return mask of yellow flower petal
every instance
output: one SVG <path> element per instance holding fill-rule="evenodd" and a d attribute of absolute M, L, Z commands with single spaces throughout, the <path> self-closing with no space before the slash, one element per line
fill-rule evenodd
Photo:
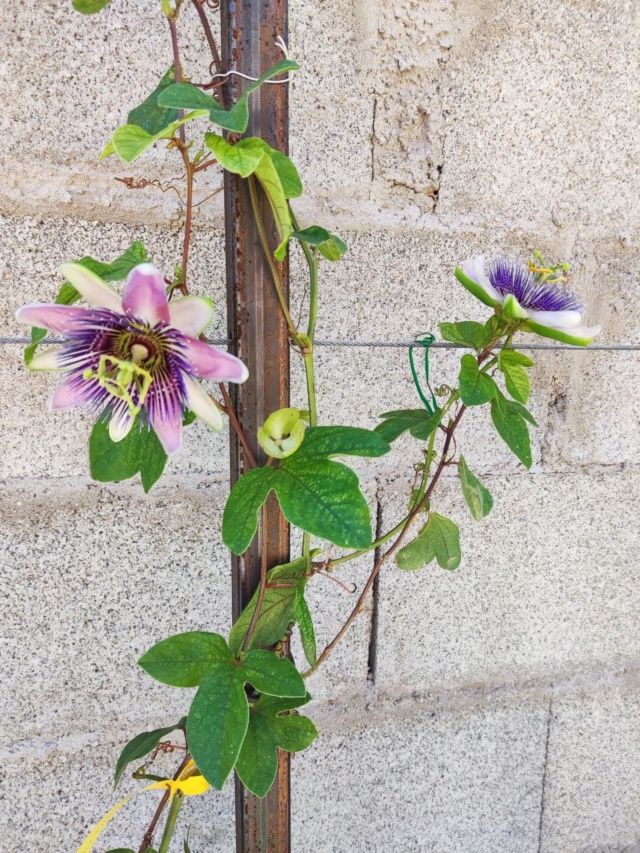
<path fill-rule="evenodd" d="M 115 805 L 111 810 L 107 812 L 90 833 L 77 851 L 77 853 L 90 853 L 95 843 L 102 832 L 111 820 L 121 808 L 125 805 L 135 796 L 143 791 L 137 791 L 126 796 Z"/>

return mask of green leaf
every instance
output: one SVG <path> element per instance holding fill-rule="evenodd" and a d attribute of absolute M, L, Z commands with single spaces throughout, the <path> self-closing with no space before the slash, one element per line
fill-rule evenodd
<path fill-rule="evenodd" d="M 151 135 L 158 133 L 179 119 L 178 110 L 163 108 L 158 105 L 158 96 L 171 85 L 175 84 L 175 72 L 173 64 L 164 75 L 155 89 L 141 104 L 130 112 L 127 119 L 127 125 L 135 125 L 142 128 Z"/>
<path fill-rule="evenodd" d="M 485 325 L 480 323 L 468 321 L 464 321 L 456 323 L 439 323 L 440 332 L 443 339 L 453 343 L 470 347 L 474 349 L 479 350 L 491 342 L 491 338 Z"/>
<path fill-rule="evenodd" d="M 198 88 L 189 83 L 178 83 L 171 86 L 159 95 L 158 102 L 160 106 L 182 109 L 208 110 L 210 120 L 221 128 L 241 134 L 246 132 L 249 119 L 248 99 L 250 94 L 272 77 L 300 69 L 299 65 L 291 60 L 283 60 L 269 70 L 256 81 L 249 84 L 240 96 L 235 106 L 229 111 L 224 110 L 217 101 Z"/>
<path fill-rule="evenodd" d="M 529 376 L 524 367 L 517 365 L 506 365 L 502 368 L 505 378 L 505 382 L 506 388 L 510 395 L 519 403 L 526 404 L 529 398 L 531 390 L 531 385 Z"/>
<path fill-rule="evenodd" d="M 296 592 L 294 609 L 295 619 L 299 628 L 302 646 L 306 658 L 310 666 L 315 667 L 317 660 L 317 649 L 315 632 L 312 618 L 304 594 L 304 587 L 299 585 Z"/>
<path fill-rule="evenodd" d="M 534 427 L 539 427 L 537 422 L 527 408 L 518 402 L 507 400 L 503 396 L 504 403 L 507 409 L 518 414 Z"/>
<path fill-rule="evenodd" d="M 461 555 L 458 527 L 453 521 L 434 512 L 430 512 L 428 520 L 414 541 L 404 547 L 398 552 L 396 560 L 398 567 L 405 570 L 417 570 L 428 564 L 435 558 L 441 567 L 448 570 L 454 570 L 460 565 Z"/>
<path fill-rule="evenodd" d="M 301 557 L 293 562 L 275 567 L 268 572 L 268 584 L 276 584 L 276 587 L 267 586 L 260 611 L 250 643 L 249 648 L 273 645 L 283 638 L 295 617 L 295 608 L 296 594 L 300 581 L 306 582 L 307 558 Z M 250 601 L 232 627 L 229 638 L 229 647 L 236 655 L 240 650 L 247 632 L 251 624 L 260 591 L 256 590 Z"/>
<path fill-rule="evenodd" d="M 275 652 L 263 649 L 252 649 L 242 659 L 241 668 L 243 677 L 260 693 L 281 697 L 302 697 L 306 695 L 306 690 L 304 682 L 293 662 L 285 658 L 279 658 Z"/>
<path fill-rule="evenodd" d="M 186 717 L 180 720 L 177 724 L 168 727 L 140 733 L 131 740 L 123 749 L 117 762 L 115 773 L 114 789 L 116 788 L 125 770 L 128 765 L 139 760 L 144 757 L 156 748 L 160 742 L 169 734 L 178 729 L 186 727 Z"/>
<path fill-rule="evenodd" d="M 317 731 L 312 721 L 306 717 L 286 712 L 306 703 L 310 698 L 307 693 L 303 700 L 275 700 L 263 695 L 251 708 L 248 731 L 236 764 L 236 769 L 243 784 L 258 797 L 265 797 L 271 786 L 277 771 L 277 747 L 290 751 L 297 751 L 307 748 L 317 736 Z"/>
<path fill-rule="evenodd" d="M 231 492 L 224 510 L 222 526 L 222 536 L 225 544 L 234 554 L 242 554 L 249 546 L 256 532 L 258 524 L 258 512 L 270 492 L 274 488 L 278 473 L 278 469 L 266 466 L 261 468 L 254 468 L 245 473 L 235 484 Z"/>
<path fill-rule="evenodd" d="M 205 133 L 205 143 L 213 153 L 219 164 L 226 170 L 245 178 L 254 173 L 264 154 L 264 150 L 256 144 L 255 138 L 247 138 L 239 140 L 236 144 L 231 145 L 220 135 L 213 133 Z"/>
<path fill-rule="evenodd" d="M 389 452 L 390 447 L 375 431 L 349 426 L 322 426 L 307 429 L 304 440 L 298 452 L 284 461 L 288 462 L 296 457 L 319 458 L 338 456 L 381 457 Z"/>
<path fill-rule="evenodd" d="M 391 443 L 408 430 L 411 435 L 421 441 L 426 441 L 439 426 L 443 412 L 439 409 L 432 414 L 423 408 L 412 410 L 400 410 L 387 412 L 379 416 L 385 420 L 376 426 L 375 430 L 386 442 Z"/>
<path fill-rule="evenodd" d="M 254 144 L 262 149 L 265 154 L 269 156 L 280 179 L 285 197 L 289 199 L 298 197 L 302 195 L 303 189 L 302 182 L 296 167 L 289 157 L 282 152 L 269 146 L 264 140 L 257 137 L 254 140 Z"/>
<path fill-rule="evenodd" d="M 88 15 L 97 13 L 107 6 L 108 6 L 111 0 L 73 0 L 73 8 L 80 13 Z"/>
<path fill-rule="evenodd" d="M 176 687 L 193 687 L 199 685 L 210 671 L 223 669 L 230 666 L 235 670 L 234 657 L 225 640 L 220 634 L 198 631 L 192 631 L 173 636 L 161 641 L 155 645 L 139 659 L 138 664 L 157 681 Z"/>
<path fill-rule="evenodd" d="M 532 460 L 529 431 L 524 416 L 499 392 L 491 403 L 491 417 L 497 432 L 511 450 L 526 468 L 531 468 Z"/>
<path fill-rule="evenodd" d="M 336 261 L 340 260 L 347 250 L 346 244 L 338 237 L 319 226 L 312 226 L 301 231 L 295 231 L 290 235 L 301 241 L 316 246 L 321 254 L 329 261 Z"/>
<path fill-rule="evenodd" d="M 489 513 L 493 506 L 493 499 L 488 490 L 484 487 L 476 476 L 469 469 L 461 453 L 458 465 L 458 471 L 464 497 L 474 519 L 478 522 Z"/>
<path fill-rule="evenodd" d="M 225 544 L 236 554 L 243 553 L 249 545 L 257 529 L 259 510 L 271 490 L 275 490 L 283 513 L 289 522 L 312 534 L 330 541 L 342 547 L 365 548 L 371 543 L 370 509 L 360 491 L 357 475 L 343 464 L 332 461 L 328 457 L 337 455 L 382 456 L 391 448 L 376 432 L 350 427 L 315 427 L 307 429 L 303 443 L 295 453 L 280 462 L 280 468 L 265 467 L 249 471 L 234 486 L 224 511 L 222 531 Z"/>
<path fill-rule="evenodd" d="M 282 260 L 286 251 L 286 246 L 293 229 L 290 210 L 281 180 L 272 158 L 264 153 L 254 173 L 268 199 L 274 218 L 281 244 L 274 253 L 275 259 Z"/>
<path fill-rule="evenodd" d="M 228 664 L 217 667 L 205 676 L 192 703 L 187 720 L 187 735 L 190 752 L 198 768 L 207 781 L 218 790 L 222 789 L 235 764 L 247 732 L 249 720 L 249 706 L 244 687 L 244 678 L 240 667 Z"/>
<path fill-rule="evenodd" d="M 510 349 L 502 349 L 498 354 L 498 362 L 501 370 L 512 365 L 517 365 L 529 368 L 534 366 L 534 363 L 532 359 L 518 351 Z"/>
<path fill-rule="evenodd" d="M 459 375 L 459 388 L 460 396 L 464 404 L 468 406 L 482 405 L 492 399 L 497 390 L 497 386 L 492 378 L 479 369 L 476 359 L 470 354 L 464 354 L 461 359 L 461 369 Z"/>
<path fill-rule="evenodd" d="M 116 848 L 118 849 L 114 849 L 107 851 L 105 852 L 107 853 L 134 853 L 134 851 L 129 848 Z M 152 852 L 149 847 L 148 849 L 147 847 L 147 853 L 152 853 Z"/>
<path fill-rule="evenodd" d="M 119 127 L 114 131 L 112 138 L 101 155 L 101 160 L 115 152 L 125 162 L 130 163 L 134 161 L 153 144 L 160 139 L 171 139 L 179 127 L 195 118 L 206 115 L 206 110 L 196 110 L 178 120 L 171 123 L 155 133 L 149 133 L 143 128 L 134 124 L 126 124 Z M 174 84 L 167 91 L 181 84 Z M 157 102 L 160 103 L 160 96 Z"/>
<path fill-rule="evenodd" d="M 107 420 L 100 420 L 94 425 L 89 441 L 90 472 L 93 479 L 100 482 L 118 482 L 132 477 L 140 472 L 144 491 L 148 492 L 161 476 L 168 458 L 154 431 L 149 427 L 141 427 L 137 417 L 131 430 L 125 438 L 118 442 L 113 442 L 109 435 L 109 429 Z"/>

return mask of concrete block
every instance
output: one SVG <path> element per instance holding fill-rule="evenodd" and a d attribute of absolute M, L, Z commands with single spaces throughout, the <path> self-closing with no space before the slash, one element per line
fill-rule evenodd
<path fill-rule="evenodd" d="M 452 518 L 460 525 L 463 561 L 457 572 L 445 572 L 434 563 L 416 573 L 404 572 L 389 564 L 380 574 L 376 682 L 382 689 L 432 691 L 467 688 L 492 688 L 507 684 L 543 683 L 630 665 L 640 652 L 640 634 L 636 618 L 637 534 L 636 515 L 640 478 L 632 472 L 613 475 L 525 475 L 505 478 L 487 477 L 483 480 L 494 496 L 494 511 L 480 524 L 472 520 L 453 475 L 445 479 L 434 494 L 432 509 Z M 399 497 L 381 495 L 385 531 L 402 518 L 407 487 L 403 482 Z"/>
<path fill-rule="evenodd" d="M 2 619 L 3 741 L 10 745 L 22 740 L 45 739 L 127 723 L 132 737 L 149 719 L 178 720 L 189 707 L 191 693 L 157 684 L 136 665 L 137 658 L 157 641 L 185 630 L 211 630 L 225 633 L 230 628 L 231 604 L 230 563 L 219 533 L 226 487 L 204 482 L 183 485 L 169 481 L 144 497 L 138 486 L 104 488 L 82 481 L 62 481 L 26 481 L 5 486 L 0 497 L 3 523 L 2 550 L 4 615 Z"/>
<path fill-rule="evenodd" d="M 637 688 L 617 689 L 607 686 L 602 690 L 590 695 L 585 693 L 554 699 L 551 714 L 543 811 L 541 825 L 541 853 L 569 850 L 587 853 L 631 852 L 640 849 L 640 818 L 637 805 L 640 794 L 640 761 L 637 746 L 640 729 L 640 695 Z"/>
<path fill-rule="evenodd" d="M 420 851 L 427 853 L 535 853 L 538 849 L 539 816 L 546 727 L 546 706 L 506 704 L 485 709 L 419 713 L 407 718 L 392 718 L 366 728 L 321 735 L 312 747 L 293 760 L 293 849 L 298 853 L 366 853 Z"/>

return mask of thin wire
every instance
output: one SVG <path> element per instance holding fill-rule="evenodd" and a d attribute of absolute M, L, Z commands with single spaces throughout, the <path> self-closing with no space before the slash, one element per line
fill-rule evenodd
<path fill-rule="evenodd" d="M 582 352 L 597 351 L 615 352 L 628 351 L 640 351 L 640 344 L 592 344 L 586 347 L 562 344 L 525 344 L 514 347 L 519 350 L 536 350 Z M 426 345 L 420 341 L 412 340 L 403 341 L 399 340 L 393 341 L 365 340 L 316 339 L 314 343 L 318 346 L 329 347 L 390 348 L 408 348 Z M 0 345 L 23 345 L 33 343 L 29 337 L 0 337 Z M 437 341 L 429 346 L 440 349 L 469 349 L 469 347 L 444 341 Z M 206 341 L 212 345 L 225 346 L 231 343 L 231 339 L 211 338 Z M 39 343 L 48 344 L 58 344 L 63 343 L 64 339 L 54 338 L 45 338 Z"/>

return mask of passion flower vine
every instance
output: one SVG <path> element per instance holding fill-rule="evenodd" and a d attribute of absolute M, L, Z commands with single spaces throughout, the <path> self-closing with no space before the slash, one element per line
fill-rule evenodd
<path fill-rule="evenodd" d="M 511 320 L 522 320 L 519 330 L 534 332 L 545 337 L 576 345 L 587 346 L 601 330 L 600 326 L 588 327 L 582 324 L 583 304 L 564 287 L 570 267 L 567 263 L 551 266 L 545 264 L 540 252 L 536 251 L 527 267 L 520 260 L 503 256 L 487 261 L 483 254 L 469 259 L 456 269 L 456 277 L 473 295 Z"/>
<path fill-rule="evenodd" d="M 105 281 L 80 264 L 65 264 L 59 269 L 91 307 L 44 304 L 27 305 L 17 311 L 18 320 L 65 336 L 62 344 L 35 356 L 29 366 L 33 371 L 48 370 L 68 373 L 53 395 L 50 406 L 54 410 L 88 404 L 109 421 L 109 435 L 115 443 L 129 435 L 138 415 L 141 427 L 153 427 L 167 455 L 174 453 L 181 446 L 183 418 L 188 410 L 219 432 L 224 424 L 219 409 L 198 379 L 243 383 L 248 377 L 247 367 L 237 358 L 197 338 L 213 319 L 213 304 L 209 299 L 191 295 L 168 302 L 163 276 L 154 266 L 145 263 L 137 266 L 129 274 L 122 297 Z"/>

